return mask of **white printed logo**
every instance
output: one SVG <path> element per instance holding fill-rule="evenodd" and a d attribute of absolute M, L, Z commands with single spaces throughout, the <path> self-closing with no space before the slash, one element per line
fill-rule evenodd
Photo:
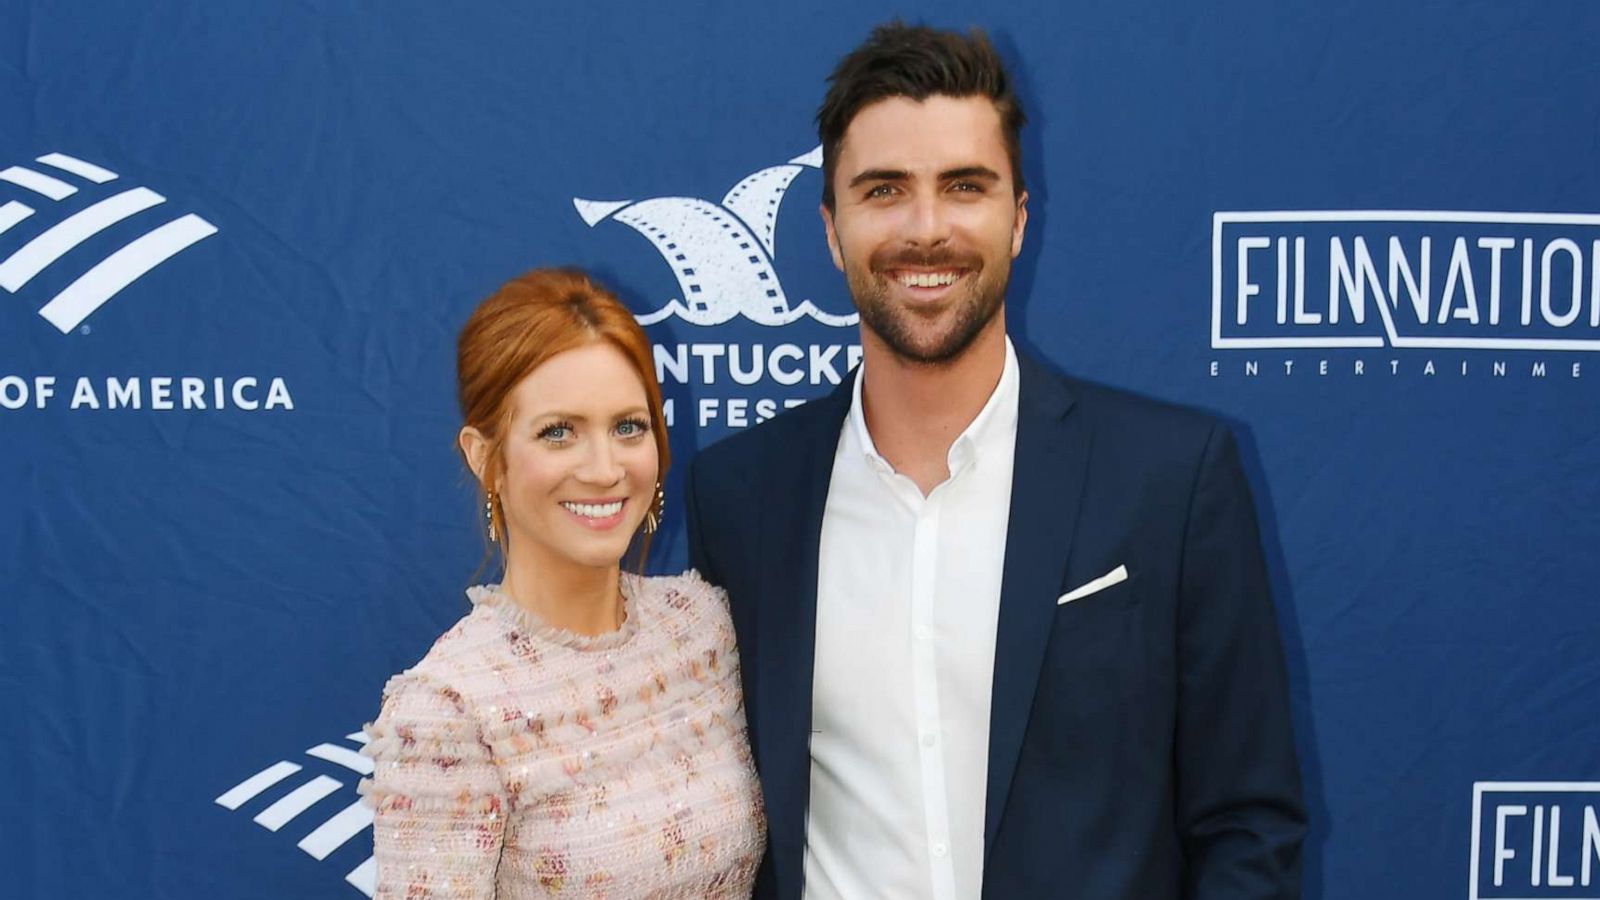
<path fill-rule="evenodd" d="M 658 379 L 666 393 L 662 410 L 670 427 L 686 412 L 697 428 L 743 428 L 765 421 L 840 383 L 860 361 L 861 349 L 853 328 L 860 319 L 855 313 L 832 314 L 807 299 L 795 302 L 780 282 L 775 263 L 779 212 L 785 195 L 801 174 L 821 169 L 821 146 L 786 163 L 767 167 L 739 180 L 717 203 L 688 196 L 667 196 L 641 200 L 599 201 L 573 197 L 574 209 L 591 229 L 610 219 L 625 224 L 649 240 L 674 274 L 679 294 L 648 313 L 635 316 L 642 326 L 654 326 L 652 353 Z M 687 341 L 671 327 L 674 319 L 697 327 Z M 690 396 L 672 396 L 682 386 Z"/>
<path fill-rule="evenodd" d="M 1393 348 L 1600 351 L 1600 215 L 1494 212 L 1392 211 L 1258 211 L 1215 213 L 1213 225 L 1212 347 L 1217 348 Z M 1368 313 L 1369 296 L 1376 321 Z"/>
<path fill-rule="evenodd" d="M 1476 782 L 1473 788 L 1469 900 L 1600 900 L 1600 798 L 1600 782 Z"/>
<path fill-rule="evenodd" d="M 217 232 L 216 226 L 191 212 L 154 227 L 97 262 L 43 305 L 38 313 L 64 334 L 69 332 L 134 281 L 201 240 Z M 144 186 L 120 191 L 54 223 L 0 262 L 0 287 L 13 294 L 23 289 L 35 276 L 81 244 L 115 224 L 165 203 L 166 198 Z M 23 166 L 12 166 L 0 172 L 0 180 L 29 191 L 31 203 L 40 197 L 57 202 L 78 193 L 79 187 L 61 177 Z M 99 185 L 117 181 L 118 173 L 61 153 L 49 153 L 36 160 L 56 172 Z M 0 204 L 0 236 L 34 216 L 39 210 L 17 199 Z"/>
<path fill-rule="evenodd" d="M 658 312 L 637 318 L 645 326 L 673 317 L 701 326 L 719 325 L 741 316 L 764 326 L 783 326 L 807 317 L 830 326 L 853 326 L 858 320 L 857 314 L 834 315 L 818 309 L 808 300 L 792 307 L 774 269 L 777 216 L 782 200 L 794 179 L 806 168 L 821 168 L 821 146 L 787 163 L 761 169 L 738 182 L 717 204 L 691 197 L 661 197 L 638 201 L 600 201 L 572 198 L 577 212 L 591 228 L 610 217 L 631 227 L 650 240 L 676 275 L 683 298 L 673 298 Z"/>
<path fill-rule="evenodd" d="M 234 812 L 257 798 L 270 794 L 276 798 L 253 816 L 253 821 L 270 832 L 277 833 L 292 821 L 329 796 L 344 790 L 348 801 L 296 843 L 296 847 L 320 862 L 342 846 L 370 828 L 374 819 L 373 811 L 355 793 L 353 785 L 347 790 L 345 782 L 326 774 L 317 774 L 280 796 L 275 787 L 303 771 L 303 765 L 285 760 L 276 763 L 242 781 L 215 799 L 215 803 Z M 317 765 L 332 763 L 360 776 L 371 775 L 374 763 L 356 748 L 336 743 L 324 743 L 308 749 L 305 756 L 321 761 Z M 344 875 L 344 880 L 370 898 L 375 893 L 376 863 L 370 855 L 363 862 Z M 366 735 L 359 731 L 345 736 L 346 740 L 362 746 L 368 741 Z"/>
<path fill-rule="evenodd" d="M 1210 347 L 1229 353 L 1210 361 L 1211 374 L 1259 375 L 1262 361 L 1288 378 L 1300 374 L 1351 376 L 1413 374 L 1456 377 L 1504 377 L 1513 369 L 1537 379 L 1558 372 L 1581 378 L 1582 358 L 1555 360 L 1521 355 L 1600 351 L 1600 214 L 1406 210 L 1316 210 L 1312 211 L 1218 211 L 1213 216 Z"/>

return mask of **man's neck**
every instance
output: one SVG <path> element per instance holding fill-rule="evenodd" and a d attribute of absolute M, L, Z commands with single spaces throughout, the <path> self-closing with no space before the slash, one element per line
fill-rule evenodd
<path fill-rule="evenodd" d="M 899 473 L 913 480 L 925 496 L 949 477 L 947 456 L 956 438 L 977 418 L 998 384 L 1006 362 L 1006 340 L 1002 313 L 997 316 L 958 358 L 935 366 L 902 360 L 872 334 L 863 331 L 862 403 L 866 424 L 876 450 Z"/>

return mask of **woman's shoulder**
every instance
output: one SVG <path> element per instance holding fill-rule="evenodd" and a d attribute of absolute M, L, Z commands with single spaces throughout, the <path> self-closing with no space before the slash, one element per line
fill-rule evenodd
<path fill-rule="evenodd" d="M 481 605 L 477 605 L 437 638 L 419 662 L 389 678 L 383 689 L 378 718 L 363 727 L 367 740 L 361 752 L 375 762 L 375 777 L 361 781 L 360 791 L 370 804 L 381 807 L 392 795 L 404 795 L 407 809 L 422 796 L 441 809 L 456 809 L 464 796 L 492 796 L 499 788 L 497 779 L 488 765 L 461 765 L 466 762 L 486 763 L 483 747 L 495 702 L 497 680 L 494 676 L 498 651 L 492 625 Z"/>
<path fill-rule="evenodd" d="M 506 637 L 505 619 L 494 610 L 493 591 L 486 587 L 471 587 L 466 592 L 473 607 L 439 636 L 418 662 L 390 680 L 393 686 L 414 682 L 430 684 L 465 694 L 507 656 L 511 649 Z"/>

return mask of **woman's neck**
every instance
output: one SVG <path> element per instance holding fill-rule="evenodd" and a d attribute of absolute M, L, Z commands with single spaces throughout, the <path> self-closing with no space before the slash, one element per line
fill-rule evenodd
<path fill-rule="evenodd" d="M 625 615 L 621 593 L 619 566 L 596 568 L 572 564 L 535 566 L 530 560 L 519 560 L 514 557 L 508 560 L 501 590 L 515 602 L 548 625 L 580 635 L 592 636 L 615 632 L 623 623 Z"/>

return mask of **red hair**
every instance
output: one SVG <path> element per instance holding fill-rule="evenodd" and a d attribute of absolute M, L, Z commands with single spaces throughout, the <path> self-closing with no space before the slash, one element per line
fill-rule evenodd
<path fill-rule="evenodd" d="M 479 483 L 480 492 L 492 491 L 504 471 L 503 441 L 513 413 L 511 396 L 515 387 L 545 361 L 563 352 L 597 342 L 607 342 L 620 351 L 636 371 L 647 396 L 651 428 L 658 459 L 658 479 L 664 479 L 671 459 L 659 385 L 655 376 L 650 343 L 630 311 L 611 292 L 592 281 L 584 272 L 571 268 L 534 269 L 504 284 L 475 309 L 461 330 L 457 344 L 457 394 L 464 425 L 477 429 L 489 441 L 488 465 Z M 504 516 L 494 515 L 495 536 L 505 545 Z M 650 540 L 645 534 L 641 547 L 641 565 Z"/>

